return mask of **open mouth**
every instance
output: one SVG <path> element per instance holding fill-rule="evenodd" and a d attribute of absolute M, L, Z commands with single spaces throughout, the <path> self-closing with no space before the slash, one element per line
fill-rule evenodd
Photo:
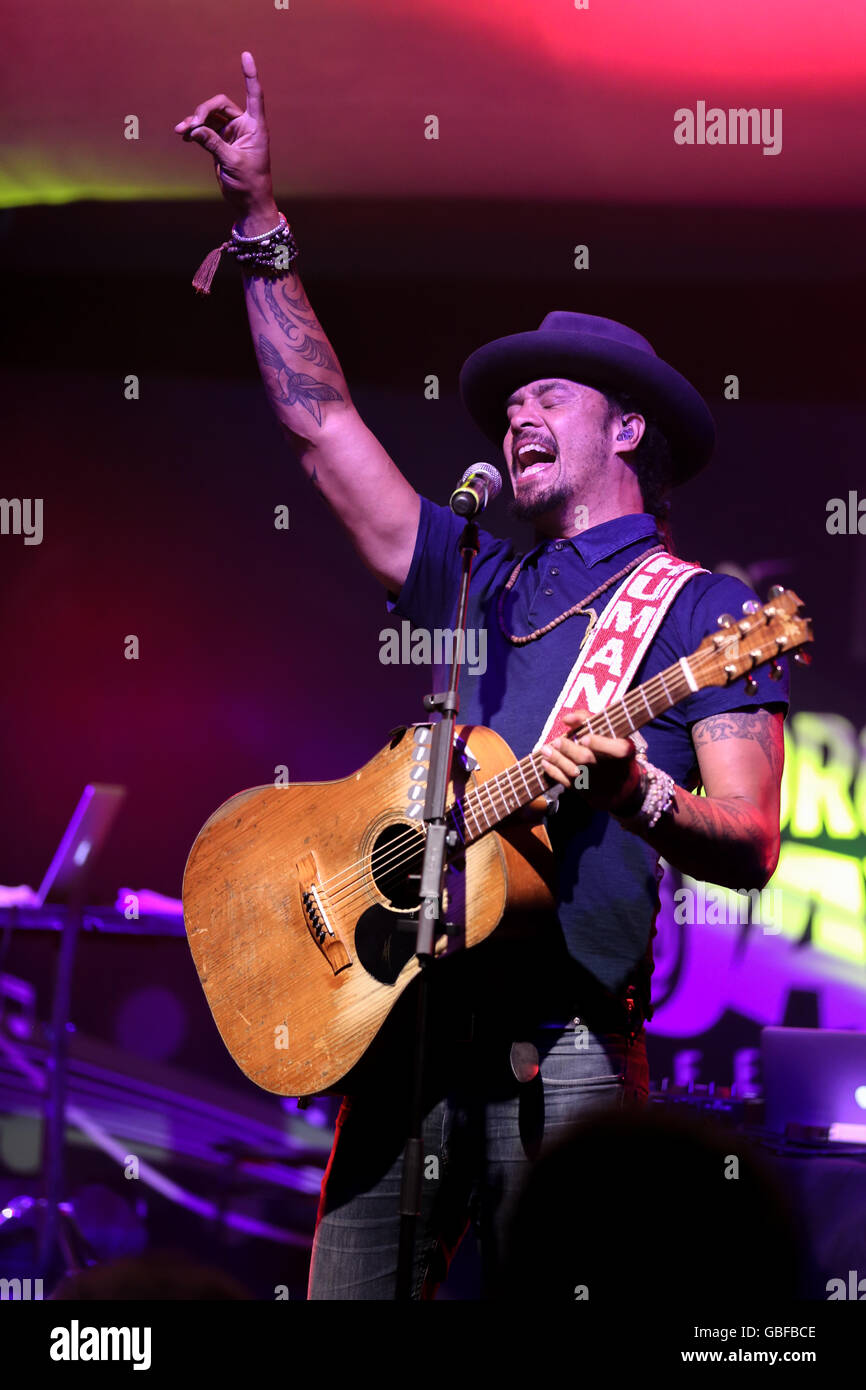
<path fill-rule="evenodd" d="M 516 475 L 519 479 L 532 476 L 544 471 L 552 466 L 556 461 L 556 454 L 550 450 L 536 443 L 525 443 L 518 448 L 514 456 Z"/>

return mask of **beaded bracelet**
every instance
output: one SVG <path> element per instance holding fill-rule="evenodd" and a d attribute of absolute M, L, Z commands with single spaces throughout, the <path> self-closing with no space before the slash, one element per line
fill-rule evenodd
<path fill-rule="evenodd" d="M 650 829 L 656 825 L 662 815 L 669 810 L 674 800 L 675 780 L 667 773 L 651 765 L 647 765 L 646 772 L 648 783 L 647 793 L 637 818 Z"/>
<path fill-rule="evenodd" d="M 298 249 L 285 215 L 280 213 L 280 221 L 276 227 L 253 237 L 242 237 L 232 225 L 231 238 L 209 253 L 198 269 L 192 281 L 193 288 L 204 294 L 210 293 L 210 286 L 223 252 L 234 256 L 239 262 L 253 265 L 257 273 L 278 276 L 287 272 L 298 255 Z"/>
<path fill-rule="evenodd" d="M 667 773 L 646 762 L 644 757 L 642 761 L 642 785 L 644 792 L 642 804 L 637 812 L 627 817 L 618 817 L 624 826 L 631 829 L 652 829 L 674 801 L 675 787 L 674 779 Z"/>
<path fill-rule="evenodd" d="M 612 812 L 624 827 L 636 830 L 653 828 L 661 817 L 670 807 L 674 800 L 675 782 L 671 776 L 647 761 L 647 741 L 639 731 L 635 730 L 630 737 L 635 749 L 635 760 L 639 765 L 641 774 L 640 787 L 642 798 L 639 808 L 627 816 Z"/>

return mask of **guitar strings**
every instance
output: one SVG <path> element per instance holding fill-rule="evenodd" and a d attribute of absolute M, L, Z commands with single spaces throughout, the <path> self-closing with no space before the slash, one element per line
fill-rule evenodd
<path fill-rule="evenodd" d="M 409 863 L 417 854 L 426 837 L 425 832 L 419 828 L 408 826 L 406 834 L 389 843 L 383 850 L 375 851 L 365 858 L 360 859 L 329 879 L 322 880 L 319 886 L 328 890 L 329 901 L 344 907 L 359 893 L 364 894 L 368 887 L 363 871 L 368 867 L 381 873 L 384 867 L 391 873 Z M 493 799 L 493 789 L 499 778 L 507 773 L 507 769 L 478 786 L 471 789 L 464 798 L 453 803 L 449 810 L 450 815 L 462 804 L 467 804 L 474 798 L 479 805 L 486 790 L 490 805 L 496 817 L 493 824 L 504 818 L 496 809 Z M 741 633 L 731 637 L 730 642 L 708 650 L 703 657 L 692 660 L 692 669 L 701 675 L 705 659 L 717 657 L 726 647 L 739 640 Z M 668 698 L 662 672 L 638 689 L 647 690 L 657 682 Z M 538 755 L 533 753 L 518 761 L 517 766 L 527 762 L 532 770 L 532 760 Z M 473 810 L 471 814 L 480 835 L 485 831 L 479 828 L 479 815 Z M 337 884 L 340 879 L 348 879 L 341 887 L 329 889 L 329 885 Z M 409 841 L 415 842 L 409 850 L 405 849 Z M 363 870 L 359 875 L 353 872 L 356 868 Z M 595 715 L 590 721 L 599 717 Z"/>
<path fill-rule="evenodd" d="M 359 859 L 328 879 L 322 880 L 318 886 L 327 892 L 328 898 L 335 905 L 346 907 L 354 895 L 367 889 L 365 870 L 382 874 L 384 869 L 391 873 L 409 863 L 423 845 L 427 835 L 421 828 L 412 826 L 406 828 L 406 833 L 379 850 Z M 487 819 L 481 801 L 486 789 L 489 804 L 496 817 L 493 824 L 504 818 L 497 810 L 493 798 L 495 784 L 512 770 L 510 766 L 486 782 L 470 789 L 464 798 L 453 802 L 447 813 L 453 817 L 458 806 L 467 805 L 474 799 Z M 730 645 L 740 640 L 742 635 L 737 631 L 728 642 L 707 650 L 702 657 L 692 658 L 690 662 L 693 671 L 702 675 L 705 662 L 715 659 Z M 654 685 L 662 688 L 653 693 L 667 693 L 662 672 L 637 689 L 647 692 Z M 526 780 L 521 764 L 528 763 L 531 771 L 536 772 L 531 762 L 538 754 L 532 753 L 515 763 Z M 472 809 L 472 817 L 480 834 L 479 815 Z M 601 710 L 590 722 L 606 712 Z M 617 703 L 624 704 L 627 696 Z"/>
<path fill-rule="evenodd" d="M 341 878 L 345 881 L 338 887 L 334 886 L 327 895 L 335 907 L 348 908 L 354 898 L 369 896 L 369 882 L 365 869 L 371 874 L 396 873 L 417 856 L 423 845 L 426 833 L 419 828 L 407 827 L 405 833 L 378 851 L 374 850 L 367 859 L 356 861 L 361 873 L 353 874 L 353 866 L 323 883 L 323 889 L 329 884 L 336 885 Z M 497 809 L 494 799 L 494 790 L 504 797 L 498 775 L 470 791 L 466 798 L 467 807 L 476 823 L 476 834 L 481 834 L 479 810 L 488 821 L 488 828 L 493 828 L 482 803 L 485 791 L 493 814 L 493 825 L 504 819 L 502 811 Z M 523 761 L 531 771 L 536 772 L 531 757 Z M 472 796 L 479 809 L 468 804 Z M 521 776 L 526 777 L 520 764 Z M 452 806 L 450 812 L 451 816 L 456 808 Z M 514 789 L 509 776 L 509 787 Z M 380 891 L 386 891 L 380 883 Z"/>

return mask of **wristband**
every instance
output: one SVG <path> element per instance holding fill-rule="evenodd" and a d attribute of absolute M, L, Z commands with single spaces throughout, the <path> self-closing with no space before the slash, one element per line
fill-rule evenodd
<path fill-rule="evenodd" d="M 257 273 L 278 276 L 287 273 L 298 254 L 298 249 L 285 215 L 280 213 L 280 220 L 276 227 L 253 237 L 241 237 L 233 224 L 230 238 L 208 254 L 199 267 L 192 281 L 193 288 L 203 294 L 209 294 L 211 284 L 223 252 L 234 256 L 239 262 L 254 266 Z"/>
<path fill-rule="evenodd" d="M 675 797 L 675 783 L 670 775 L 647 762 L 644 769 L 645 793 L 641 804 L 636 814 L 626 816 L 621 813 L 613 812 L 622 823 L 629 821 L 625 828 L 638 830 L 654 828 L 662 815 L 670 809 Z"/>
<path fill-rule="evenodd" d="M 671 776 L 648 762 L 646 752 L 648 743 L 641 733 L 635 729 L 630 738 L 636 749 L 635 758 L 641 769 L 640 801 L 635 797 L 629 799 L 628 809 L 621 807 L 610 812 L 627 828 L 637 832 L 654 828 L 660 818 L 671 806 L 675 797 L 675 783 Z"/>

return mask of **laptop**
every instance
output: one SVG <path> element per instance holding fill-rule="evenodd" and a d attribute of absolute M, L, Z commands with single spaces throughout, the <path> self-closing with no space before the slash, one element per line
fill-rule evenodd
<path fill-rule="evenodd" d="M 47 903 L 67 903 L 78 900 L 89 875 L 91 865 L 98 857 L 126 794 L 125 787 L 103 784 L 87 784 L 37 892 L 35 906 L 40 908 Z"/>
<path fill-rule="evenodd" d="M 761 1051 L 765 1106 L 764 1128 L 790 1137 L 866 1143 L 866 1032 L 786 1027 L 767 1027 L 762 1030 Z"/>

